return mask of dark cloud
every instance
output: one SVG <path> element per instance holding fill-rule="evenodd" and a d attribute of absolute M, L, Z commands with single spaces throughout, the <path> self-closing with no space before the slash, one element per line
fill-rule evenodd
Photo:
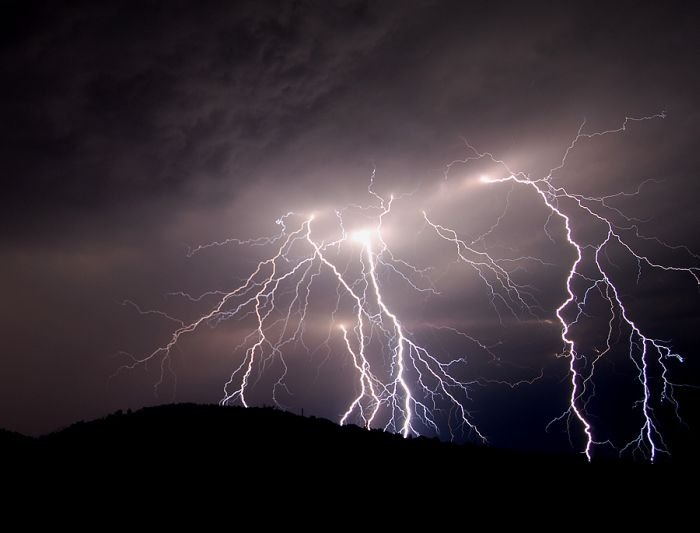
<path fill-rule="evenodd" d="M 152 402 L 153 374 L 133 373 L 106 384 L 120 360 L 110 357 L 120 350 L 146 352 L 167 335 L 168 324 L 138 316 L 119 303 L 126 298 L 188 315 L 193 309 L 163 295 L 182 288 L 194 292 L 229 287 L 255 264 L 259 251 L 222 247 L 186 259 L 187 246 L 232 237 L 253 237 L 275 232 L 274 218 L 289 210 L 319 211 L 363 198 L 373 168 L 379 192 L 414 192 L 394 226 L 416 237 L 393 242 L 404 258 L 436 269 L 444 297 L 395 300 L 419 335 L 436 339 L 429 326 L 462 326 L 499 345 L 502 362 L 473 361 L 490 378 L 529 377 L 544 369 L 547 383 L 531 391 L 475 391 L 474 398 L 483 419 L 503 421 L 490 428 L 500 444 L 549 446 L 539 430 L 545 419 L 561 412 L 563 361 L 555 359 L 557 330 L 547 321 L 562 296 L 561 280 L 572 253 L 551 243 L 541 231 L 547 215 L 530 191 L 472 187 L 474 175 L 503 171 L 482 162 L 453 166 L 445 182 L 445 164 L 466 157 L 464 138 L 534 176 L 555 166 L 585 117 L 588 131 L 619 127 L 624 117 L 668 112 L 668 118 L 630 126 L 625 135 L 594 139 L 576 150 L 556 179 L 583 194 L 611 194 L 654 178 L 636 199 L 619 198 L 615 205 L 642 219 L 640 231 L 699 249 L 697 197 L 700 74 L 697 67 L 699 13 L 683 2 L 660 5 L 623 2 L 611 6 L 533 2 L 344 2 L 10 2 L 3 6 L 0 52 L 0 157 L 3 179 L 0 207 L 3 356 L 0 361 L 0 425 L 36 432 L 112 409 Z M 536 287 L 545 316 L 516 324 L 500 324 L 473 272 L 449 266 L 453 256 L 421 234 L 421 207 L 473 239 L 487 231 L 507 205 L 511 206 L 489 248 L 502 257 L 536 254 L 552 265 L 524 264 L 516 276 Z M 691 353 L 697 346 L 691 335 L 697 308 L 692 282 L 652 276 L 638 287 L 622 272 L 619 278 L 640 320 Z M 235 358 L 229 351 L 242 330 L 232 327 L 187 345 L 178 356 L 180 398 L 215 402 Z M 305 404 L 331 417 L 340 404 L 320 399 L 321 388 L 302 387 Z M 347 385 L 302 374 L 292 379 L 331 389 Z M 533 425 L 509 443 L 505 425 L 524 426 L 526 420 Z M 688 260 L 677 251 L 654 249 L 660 259 Z M 441 351 L 459 350 L 459 342 L 442 338 Z M 698 376 L 697 363 L 689 362 L 687 376 Z M 554 238 L 562 238 L 561 226 L 549 227 Z"/>
<path fill-rule="evenodd" d="M 19 30 L 3 50 L 4 93 L 2 158 L 7 175 L 13 176 L 4 196 L 4 216 L 15 220 L 30 208 L 42 208 L 47 215 L 67 210 L 124 206 L 133 201 L 187 193 L 203 194 L 201 183 L 225 180 L 222 186 L 231 194 L 249 178 L 261 161 L 276 152 L 300 131 L 334 91 L 348 91 L 354 71 L 385 33 L 392 28 L 392 16 L 379 18 L 371 6 L 349 2 L 332 6 L 321 3 L 261 4 L 257 2 L 215 2 L 198 9 L 182 1 L 166 5 L 146 2 L 140 6 L 48 3 L 37 7 L 37 13 L 14 18 Z"/>

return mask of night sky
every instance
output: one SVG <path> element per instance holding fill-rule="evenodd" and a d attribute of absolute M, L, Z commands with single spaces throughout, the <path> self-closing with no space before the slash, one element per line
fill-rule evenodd
<path fill-rule="evenodd" d="M 396 255 L 430 272 L 440 296 L 417 293 L 384 271 L 380 276 L 386 299 L 419 340 L 445 360 L 466 356 L 460 375 L 466 380 L 517 382 L 543 376 L 531 385 L 475 384 L 465 405 L 492 445 L 569 451 L 566 424 L 544 427 L 568 408 L 568 375 L 555 311 L 566 296 L 564 282 L 574 257 L 558 220 L 547 222 L 548 213 L 532 191 L 507 184 L 478 184 L 480 174 L 504 178 L 503 169 L 486 160 L 446 166 L 471 154 L 465 141 L 533 177 L 541 177 L 557 165 L 585 119 L 586 133 L 620 128 L 625 118 L 666 114 L 666 118 L 630 123 L 625 132 L 581 141 L 555 177 L 557 185 L 593 197 L 640 190 L 639 195 L 615 197 L 609 203 L 635 219 L 641 235 L 657 237 L 675 248 L 638 238 L 638 249 L 666 265 L 700 266 L 679 244 L 700 251 L 698 199 L 700 160 L 700 72 L 698 59 L 700 16 L 685 3 L 574 3 L 427 1 L 138 2 L 2 2 L 0 20 L 2 207 L 0 211 L 0 427 L 35 435 L 113 411 L 173 401 L 218 402 L 227 378 L 244 357 L 233 349 L 250 330 L 250 317 L 201 327 L 172 351 L 173 370 L 154 396 L 161 362 L 112 375 L 130 359 L 123 352 L 142 357 L 169 340 L 175 324 L 154 314 L 142 315 L 125 299 L 189 322 L 211 307 L 212 300 L 193 302 L 167 293 L 184 291 L 192 295 L 235 288 L 272 249 L 231 245 L 206 249 L 188 258 L 188 250 L 209 242 L 275 235 L 277 218 L 288 212 L 317 213 L 323 225 L 344 205 L 374 201 L 366 190 L 374 171 L 374 190 L 381 196 L 411 194 L 396 201 L 396 217 L 387 219 L 387 239 Z M 686 273 L 645 270 L 638 282 L 635 262 L 613 251 L 610 261 L 630 314 L 647 333 L 670 343 L 687 361 L 669 363 L 671 382 L 700 385 L 699 283 Z M 288 409 L 338 420 L 358 384 L 337 330 L 326 348 L 317 350 L 337 295 L 329 279 L 319 279 L 311 300 L 305 349 L 297 345 L 287 354 L 294 367 L 281 402 Z M 536 256 L 543 261 L 511 265 L 518 280 L 531 286 L 541 306 L 532 316 L 497 316 L 475 271 L 453 264 L 454 252 L 426 234 L 421 209 L 471 242 L 501 221 L 482 243 L 496 257 Z M 627 442 L 639 425 L 634 367 L 619 344 L 602 363 L 590 411 L 602 437 Z M 654 407 L 673 452 L 698 431 L 697 389 L 677 387 L 680 412 L 692 429 L 676 424 L 668 403 Z M 586 350 L 599 350 L 604 308 L 595 303 L 579 336 Z M 458 336 L 445 334 L 443 327 L 456 328 L 480 340 L 497 355 L 497 362 Z M 254 405 L 272 404 L 269 379 L 262 377 L 249 398 Z M 597 230 L 584 224 L 577 230 L 583 240 Z M 574 449 L 581 450 L 580 430 L 573 424 Z"/>

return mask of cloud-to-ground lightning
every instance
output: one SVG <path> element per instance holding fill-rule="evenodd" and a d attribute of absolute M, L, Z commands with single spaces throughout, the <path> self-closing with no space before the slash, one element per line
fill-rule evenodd
<path fill-rule="evenodd" d="M 566 298 L 556 310 L 556 316 L 561 326 L 562 355 L 569 358 L 570 388 L 569 408 L 557 420 L 575 418 L 580 424 L 585 435 L 584 453 L 590 461 L 594 445 L 613 444 L 609 439 L 597 440 L 593 425 L 586 411 L 586 405 L 595 393 L 594 378 L 597 362 L 612 350 L 611 341 L 616 323 L 627 330 L 627 352 L 638 373 L 640 396 L 635 406 L 640 410 L 641 425 L 635 438 L 621 446 L 620 453 L 630 450 L 641 453 L 654 461 L 659 452 L 669 452 L 656 422 L 652 405 L 651 364 L 655 363 L 661 371 L 660 400 L 671 402 L 677 410 L 678 405 L 673 395 L 674 384 L 669 381 L 667 362 L 672 359 L 682 362 L 684 358 L 673 351 L 668 342 L 645 334 L 631 316 L 618 287 L 613 281 L 606 261 L 608 248 L 617 245 L 637 263 L 637 281 L 642 274 L 642 266 L 689 275 L 700 286 L 700 267 L 688 267 L 660 263 L 635 248 L 634 240 L 651 240 L 668 249 L 681 249 L 696 261 L 700 257 L 683 246 L 672 246 L 658 239 L 641 235 L 636 220 L 608 204 L 613 197 L 639 195 L 641 186 L 635 192 L 596 197 L 574 193 L 555 183 L 556 172 L 565 167 L 568 156 L 580 142 L 597 137 L 624 132 L 631 123 L 666 118 L 664 113 L 635 119 L 627 117 L 619 128 L 591 133 L 584 133 L 585 120 L 581 125 L 577 134 L 566 150 L 559 164 L 542 177 L 534 178 L 523 172 L 513 171 L 506 162 L 487 152 L 481 152 L 466 142 L 473 154 L 463 160 L 454 162 L 450 165 L 485 159 L 505 170 L 506 175 L 502 177 L 481 176 L 480 181 L 485 184 L 513 183 L 532 189 L 550 211 L 549 223 L 552 217 L 558 218 L 564 226 L 566 242 L 576 253 L 565 281 Z M 592 354 L 582 353 L 570 329 L 584 316 L 589 296 L 596 291 L 609 305 L 607 340 L 604 349 Z M 603 228 L 602 237 L 595 242 L 584 242 L 575 235 L 575 227 L 581 220 L 598 224 Z M 581 281 L 584 287 L 576 287 L 576 283 Z"/>
<path fill-rule="evenodd" d="M 248 241 L 228 240 L 210 246 L 220 246 L 231 242 L 272 247 L 275 251 L 270 257 L 261 261 L 242 284 L 230 291 L 212 291 L 204 295 L 194 296 L 178 292 L 190 301 L 201 301 L 203 297 L 216 297 L 217 301 L 208 312 L 189 323 L 181 322 L 168 342 L 143 358 L 135 358 L 127 367 L 133 367 L 157 359 L 166 360 L 181 338 L 206 324 L 215 324 L 225 320 L 252 318 L 254 325 L 238 347 L 244 357 L 224 385 L 223 405 L 234 402 L 249 406 L 248 393 L 263 371 L 277 365 L 278 374 L 272 389 L 272 400 L 281 405 L 278 394 L 286 388 L 285 379 L 288 369 L 286 349 L 308 349 L 304 340 L 310 294 L 321 276 L 327 276 L 336 283 L 336 302 L 329 315 L 326 349 L 334 335 L 339 335 L 356 371 L 356 393 L 340 417 L 340 423 L 358 422 L 368 428 L 377 427 L 398 432 L 405 436 L 427 433 L 448 434 L 453 439 L 457 432 L 468 432 L 485 441 L 484 436 L 472 420 L 466 406 L 470 383 L 456 379 L 449 370 L 461 360 L 442 361 L 413 338 L 385 295 L 380 278 L 381 274 L 394 273 L 412 289 L 435 293 L 427 281 L 426 274 L 391 252 L 383 236 L 383 221 L 393 213 L 394 197 L 385 198 L 373 191 L 371 183 L 367 191 L 374 202 L 367 205 L 354 205 L 322 215 L 288 213 L 276 221 L 282 230 L 273 237 Z M 323 222 L 325 234 L 331 225 L 336 234 L 325 238 L 316 238 L 315 226 Z M 359 212 L 364 225 L 350 229 L 346 220 Z M 136 308 L 141 313 L 152 313 L 172 319 L 168 314 Z M 472 339 L 478 348 L 490 353 L 488 347 Z M 191 255 L 210 247 L 206 244 L 191 251 Z M 425 282 L 421 287 L 415 277 Z"/>
<path fill-rule="evenodd" d="M 445 357 L 422 343 L 396 307 L 387 279 L 408 289 L 438 297 L 429 268 L 420 268 L 393 252 L 385 235 L 401 198 L 375 192 L 373 172 L 368 189 L 368 202 L 310 214 L 288 212 L 276 221 L 280 229 L 274 236 L 247 240 L 228 239 L 190 249 L 189 256 L 206 252 L 207 248 L 232 244 L 272 250 L 237 287 L 193 296 L 183 292 L 175 293 L 192 302 L 215 301 L 193 321 L 182 321 L 160 311 L 145 311 L 129 301 L 140 313 L 154 313 L 175 322 L 177 326 L 166 343 L 142 357 L 134 357 L 127 368 L 158 360 L 164 373 L 172 351 L 182 338 L 203 326 L 240 319 L 253 324 L 235 349 L 242 357 L 224 385 L 222 404 L 237 402 L 248 407 L 250 393 L 263 374 L 272 375 L 271 399 L 280 406 L 282 391 L 289 393 L 285 379 L 295 354 L 323 349 L 331 356 L 347 358 L 353 371 L 354 392 L 339 417 L 340 424 L 352 423 L 398 432 L 405 436 L 429 433 L 454 439 L 458 431 L 486 440 L 469 409 L 472 386 L 507 382 L 491 379 L 465 378 L 453 370 L 466 362 L 463 357 Z M 641 234 L 637 221 L 610 204 L 614 197 L 639 195 L 643 184 L 636 191 L 604 196 L 589 196 L 572 192 L 557 183 L 557 172 L 563 169 L 571 152 L 581 143 L 594 138 L 624 132 L 632 123 L 665 117 L 661 115 L 628 119 L 617 129 L 585 134 L 583 124 L 556 166 L 540 178 L 512 170 L 506 162 L 467 143 L 470 155 L 447 165 L 446 179 L 457 166 L 485 160 L 502 171 L 498 176 L 482 176 L 476 180 L 484 186 L 498 187 L 505 184 L 531 190 L 549 213 L 542 237 L 555 241 L 548 230 L 551 224 L 561 223 L 566 245 L 575 255 L 562 282 L 565 297 L 552 312 L 561 332 L 561 356 L 568 359 L 569 396 L 566 411 L 552 422 L 579 423 L 583 437 L 582 452 L 590 461 L 597 445 L 613 445 L 621 452 L 641 452 L 652 461 L 667 449 L 653 407 L 654 394 L 678 408 L 669 374 L 669 361 L 684 361 L 668 342 L 642 332 L 610 270 L 609 250 L 616 247 L 636 261 L 638 278 L 644 267 L 691 277 L 700 286 L 700 267 L 662 263 L 639 249 L 636 243 L 647 242 L 687 253 L 692 260 L 700 259 L 688 249 Z M 486 289 L 494 313 L 501 321 L 503 312 L 515 317 L 546 318 L 531 286 L 520 283 L 513 274 L 513 263 L 530 261 L 546 266 L 538 257 L 498 258 L 479 245 L 498 231 L 502 216 L 481 236 L 469 240 L 425 209 L 413 214 L 423 219 L 423 229 L 449 246 L 456 262 L 474 271 Z M 625 332 L 627 355 L 637 371 L 640 427 L 632 441 L 617 443 L 610 437 L 600 438 L 587 408 L 595 392 L 597 363 L 612 352 L 616 332 Z M 586 318 L 589 301 L 596 295 L 607 304 L 607 340 L 602 349 L 586 353 L 573 330 Z M 323 342 L 316 346 L 307 346 L 311 295 L 317 290 L 326 290 L 331 280 L 333 306 L 327 311 Z M 440 325 L 438 330 L 495 359 L 492 348 L 462 330 Z M 576 229 L 583 223 L 602 227 L 599 240 L 585 240 Z"/>

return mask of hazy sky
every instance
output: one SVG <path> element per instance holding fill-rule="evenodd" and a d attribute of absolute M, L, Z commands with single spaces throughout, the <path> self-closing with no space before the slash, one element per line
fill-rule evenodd
<path fill-rule="evenodd" d="M 531 387 L 475 387 L 468 408 L 495 445 L 565 448 L 567 439 L 561 426 L 545 434 L 545 422 L 567 409 L 566 361 L 553 357 L 561 348 L 553 312 L 565 296 L 563 282 L 573 257 L 560 222 L 551 222 L 552 243 L 543 229 L 548 213 L 530 192 L 503 184 L 485 187 L 474 184 L 479 174 L 503 171 L 484 163 L 453 165 L 445 180 L 446 164 L 470 155 L 463 140 L 536 177 L 555 167 L 585 118 L 587 132 L 618 128 L 625 118 L 667 113 L 667 118 L 631 124 L 625 133 L 581 143 L 557 177 L 558 183 L 587 196 L 630 191 L 651 178 L 636 198 L 619 197 L 614 205 L 639 220 L 641 233 L 700 250 L 697 213 L 700 123 L 699 14 L 683 3 L 569 3 L 434 1 L 170 2 L 4 2 L 0 38 L 2 167 L 0 276 L 0 426 L 35 434 L 118 409 L 172 401 L 174 386 L 169 380 L 156 398 L 157 364 L 108 378 L 126 361 L 120 350 L 142 356 L 168 340 L 174 324 L 120 304 L 125 299 L 190 320 L 208 305 L 190 304 L 166 293 L 232 289 L 266 252 L 232 245 L 187 256 L 188 247 L 232 237 L 249 238 L 276 233 L 275 219 L 289 211 L 327 213 L 353 202 L 370 203 L 366 188 L 374 169 L 377 193 L 414 193 L 396 204 L 399 215 L 387 221 L 387 238 L 401 255 L 421 267 L 435 266 L 442 297 L 424 297 L 383 276 L 388 300 L 418 335 L 429 325 L 458 327 L 493 347 L 501 362 L 494 366 L 477 352 L 464 377 L 514 381 L 545 376 Z M 455 257 L 421 232 L 421 208 L 470 240 L 489 230 L 509 204 L 499 229 L 484 244 L 498 257 L 539 256 L 549 265 L 531 263 L 514 275 L 534 287 L 543 308 L 532 319 L 497 318 L 475 273 L 447 266 Z M 620 283 L 638 322 L 688 356 L 686 365 L 672 365 L 676 382 L 699 383 L 696 331 L 700 299 L 695 282 L 686 275 L 650 276 L 635 285 L 635 266 L 620 259 Z M 174 353 L 178 400 L 217 402 L 224 383 L 243 355 L 232 351 L 248 325 L 246 320 L 195 333 Z M 334 336 L 327 361 L 298 351 L 290 355 L 299 366 L 290 383 L 289 408 L 337 419 L 353 391 L 348 357 Z M 611 401 L 606 431 L 617 426 L 632 406 L 625 353 L 615 353 L 605 368 L 615 392 L 601 394 L 591 407 L 600 418 Z M 472 353 L 458 338 L 431 333 L 421 337 L 444 356 Z M 657 259 L 692 265 L 687 256 L 645 241 L 640 245 Z M 327 287 L 321 284 L 309 327 L 325 327 Z M 690 421 L 698 398 L 681 389 Z M 268 404 L 263 380 L 255 402 Z"/>

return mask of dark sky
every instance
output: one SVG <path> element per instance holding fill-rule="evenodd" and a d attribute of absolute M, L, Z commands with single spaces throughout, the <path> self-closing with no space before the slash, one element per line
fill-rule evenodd
<path fill-rule="evenodd" d="M 574 151 L 558 180 L 578 193 L 601 196 L 634 189 L 651 178 L 638 197 L 620 199 L 616 206 L 640 220 L 641 232 L 700 251 L 700 216 L 696 209 L 700 163 L 699 14 L 686 3 L 574 3 L 427 1 L 151 2 L 4 2 L 1 7 L 0 56 L 0 160 L 2 164 L 0 276 L 0 426 L 35 434 L 118 409 L 177 400 L 219 401 L 224 381 L 241 358 L 232 351 L 246 322 L 198 332 L 175 352 L 177 394 L 169 381 L 155 398 L 158 364 L 109 378 L 125 361 L 120 351 L 143 355 L 169 339 L 172 324 L 120 304 L 125 298 L 190 320 L 204 309 L 166 295 L 173 291 L 201 292 L 231 287 L 261 259 L 260 250 L 226 246 L 187 257 L 188 246 L 234 237 L 247 238 L 275 233 L 275 218 L 291 210 L 305 212 L 369 201 L 365 191 L 374 168 L 378 192 L 415 192 L 403 205 L 412 212 L 426 204 L 442 222 L 473 238 L 489 229 L 504 209 L 509 185 L 477 190 L 460 185 L 485 169 L 484 164 L 454 166 L 445 181 L 445 164 L 468 155 L 462 138 L 536 177 L 555 166 L 585 118 L 587 132 L 618 128 L 625 118 L 667 113 L 667 118 L 632 124 L 624 134 L 593 139 Z M 532 196 L 517 189 L 490 249 L 505 257 L 509 249 L 540 256 L 552 266 L 530 265 L 528 281 L 536 287 L 543 307 L 538 319 L 499 322 L 474 274 L 450 272 L 442 281 L 445 298 L 416 301 L 394 295 L 395 306 L 411 324 L 457 324 L 495 348 L 503 364 L 469 369 L 495 381 L 545 377 L 530 387 L 477 387 L 468 408 L 495 445 L 563 449 L 569 445 L 561 427 L 545 434 L 544 424 L 566 408 L 566 361 L 556 359 L 558 329 L 549 322 L 561 298 L 572 249 L 551 244 L 542 230 L 547 214 Z M 633 267 L 622 260 L 620 282 L 635 318 L 658 338 L 673 339 L 674 347 L 688 356 L 685 365 L 672 364 L 675 382 L 700 383 L 695 338 L 700 297 L 692 277 L 651 273 L 635 286 Z M 288 407 L 337 419 L 352 389 L 342 389 L 344 367 L 298 356 L 304 369 L 292 378 Z M 632 407 L 625 354 L 617 352 L 606 365 L 592 409 L 606 432 L 613 434 Z M 396 245 L 419 265 L 448 262 L 434 249 L 428 259 L 413 239 Z M 691 266 L 692 257 L 645 242 L 644 249 L 660 260 Z M 465 349 L 455 338 L 433 339 L 446 354 Z M 696 419 L 693 393 L 681 388 L 688 420 Z M 405 232 L 420 229 L 407 218 Z M 387 281 L 386 291 L 406 292 Z M 270 403 L 262 391 L 255 401 Z"/>

